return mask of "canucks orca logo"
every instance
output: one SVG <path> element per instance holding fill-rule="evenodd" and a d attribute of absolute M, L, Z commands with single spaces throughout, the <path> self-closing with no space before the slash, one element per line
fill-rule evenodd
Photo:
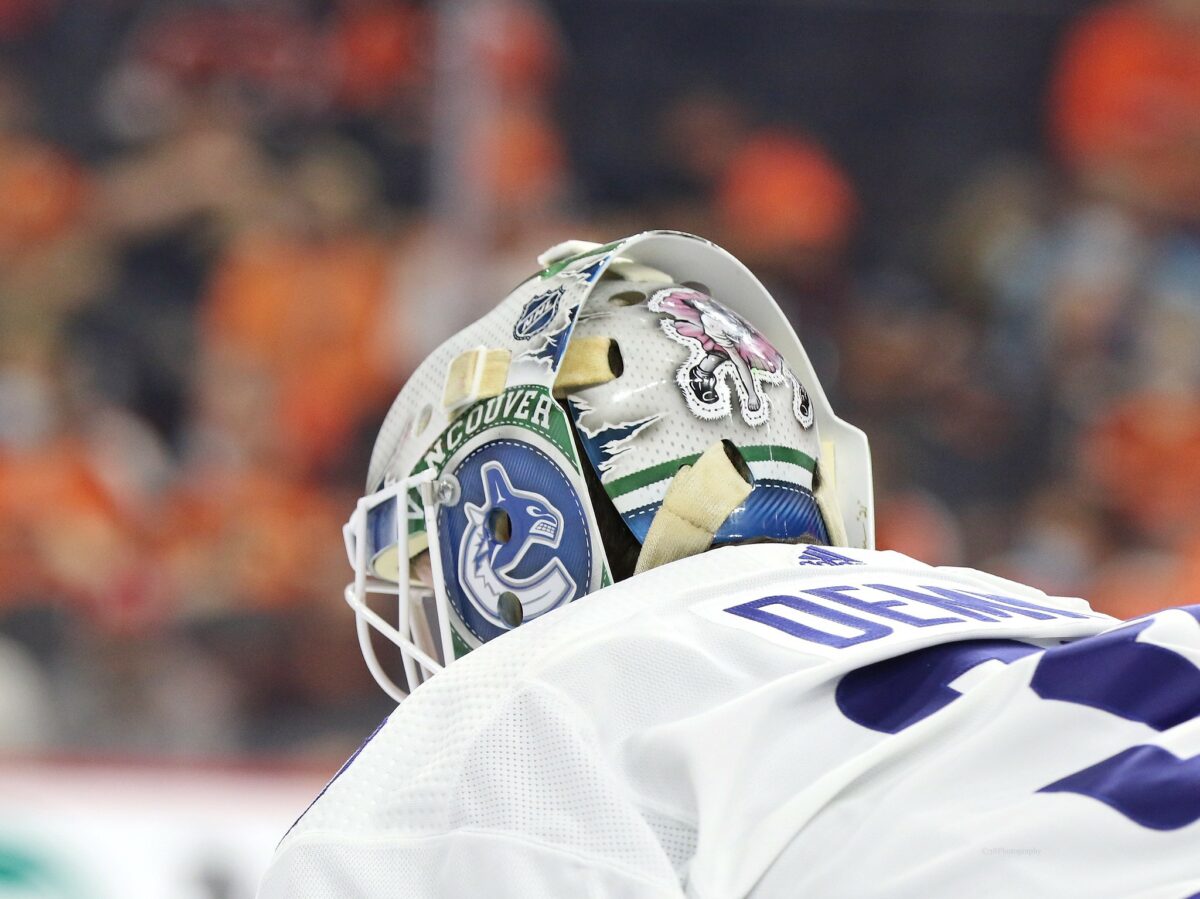
<path fill-rule="evenodd" d="M 540 333 L 551 324 L 558 312 L 560 301 L 564 293 L 562 286 L 535 296 L 526 303 L 517 319 L 513 329 L 513 338 L 519 340 L 527 340 Z"/>
<path fill-rule="evenodd" d="M 480 640 L 490 639 L 514 627 L 512 593 L 519 603 L 518 621 L 527 621 L 573 599 L 590 589 L 593 564 L 589 523 L 575 487 L 560 466 L 537 446 L 503 438 L 486 443 L 469 453 L 454 470 L 463 491 L 460 505 L 443 507 L 440 526 L 444 559 L 453 561 L 456 583 L 448 586 L 448 597 L 465 627 Z"/>
<path fill-rule="evenodd" d="M 468 526 L 461 541 L 459 556 L 459 581 L 476 606 L 497 624 L 503 622 L 498 603 L 503 593 L 510 592 L 516 595 L 526 616 L 532 617 L 554 607 L 574 595 L 577 586 L 559 559 L 553 558 L 528 578 L 516 576 L 514 571 L 532 546 L 540 544 L 556 548 L 562 538 L 563 521 L 561 513 L 539 494 L 514 488 L 498 461 L 483 464 L 484 505 L 465 505 Z"/>

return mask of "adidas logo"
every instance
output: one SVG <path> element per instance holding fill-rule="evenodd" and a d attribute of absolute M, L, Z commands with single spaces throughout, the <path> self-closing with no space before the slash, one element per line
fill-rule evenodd
<path fill-rule="evenodd" d="M 855 565 L 864 564 L 859 560 L 842 555 L 824 547 L 810 545 L 805 548 L 797 558 L 797 564 L 811 566 L 832 566 Z"/>

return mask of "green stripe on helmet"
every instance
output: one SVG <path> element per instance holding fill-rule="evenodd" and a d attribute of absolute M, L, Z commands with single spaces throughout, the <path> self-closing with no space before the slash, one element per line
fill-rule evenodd
<path fill-rule="evenodd" d="M 661 463 L 613 480 L 604 484 L 607 493 L 614 498 L 669 478 L 682 466 L 694 464 L 700 454 L 694 454 Z M 807 454 L 790 447 L 767 445 L 738 447 L 746 462 L 756 462 L 772 460 L 792 463 L 813 473 L 817 461 Z"/>

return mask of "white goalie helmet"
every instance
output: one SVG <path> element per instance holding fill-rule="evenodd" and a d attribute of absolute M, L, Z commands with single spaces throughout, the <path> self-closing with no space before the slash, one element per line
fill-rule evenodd
<path fill-rule="evenodd" d="M 405 680 L 410 689 L 480 643 L 626 576 L 718 546 L 750 540 L 809 540 L 833 546 L 874 547 L 871 463 L 865 434 L 835 416 L 794 331 L 763 285 L 734 257 L 700 237 L 654 230 L 604 245 L 572 241 L 552 248 L 537 260 L 543 266 L 487 315 L 443 344 L 415 372 L 389 411 L 372 454 L 366 490 L 344 531 L 355 576 L 344 595 L 356 616 L 360 645 L 376 681 L 398 701 L 407 694 L 376 656 L 372 628 L 398 648 Z"/>

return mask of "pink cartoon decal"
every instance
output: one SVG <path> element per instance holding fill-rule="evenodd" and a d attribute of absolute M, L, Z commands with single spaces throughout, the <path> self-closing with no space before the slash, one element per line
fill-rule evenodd
<path fill-rule="evenodd" d="M 811 427 L 814 414 L 808 394 L 771 343 L 751 325 L 731 310 L 700 291 L 683 287 L 659 289 L 647 303 L 650 310 L 669 315 L 660 322 L 665 335 L 689 349 L 689 357 L 678 370 L 676 380 L 691 411 L 702 419 L 715 420 L 732 414 L 730 379 L 735 386 L 740 400 L 743 419 L 752 427 L 769 421 L 770 404 L 763 392 L 763 384 L 785 385 L 791 388 L 793 413 L 804 428 Z"/>

